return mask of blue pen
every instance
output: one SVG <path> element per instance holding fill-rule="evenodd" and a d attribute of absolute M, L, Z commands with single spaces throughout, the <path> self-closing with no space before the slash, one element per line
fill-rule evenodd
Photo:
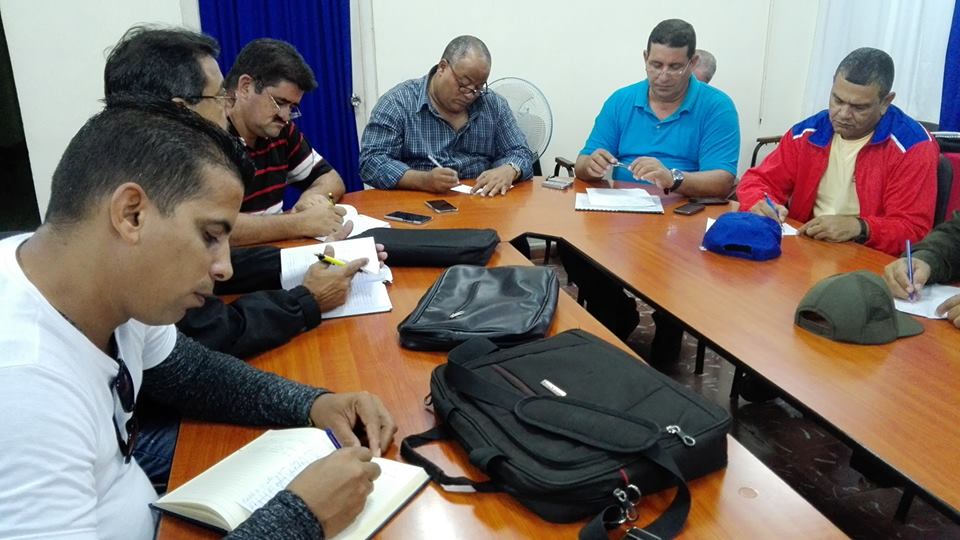
<path fill-rule="evenodd" d="M 770 198 L 768 194 L 764 193 L 764 195 L 766 202 L 775 215 L 778 222 L 782 224 L 779 217 L 779 213 L 774 203 Z"/>
<path fill-rule="evenodd" d="M 914 285 L 914 281 L 912 260 L 911 247 L 911 241 L 907 238 L 906 243 L 907 272 L 908 277 L 911 287 L 915 286 Z M 908 298 L 912 303 L 916 298 L 916 292 L 915 290 L 909 294 Z"/>
<path fill-rule="evenodd" d="M 325 428 L 325 431 L 336 449 L 340 449 L 343 447 L 339 441 L 332 430 L 329 428 Z"/>

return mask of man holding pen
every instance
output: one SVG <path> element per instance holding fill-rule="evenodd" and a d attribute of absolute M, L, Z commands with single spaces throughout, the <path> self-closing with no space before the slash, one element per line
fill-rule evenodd
<path fill-rule="evenodd" d="M 884 278 L 893 295 L 903 299 L 917 298 L 920 294 L 923 286 L 929 283 L 950 283 L 960 280 L 960 221 L 956 217 L 938 225 L 920 242 L 907 249 L 903 256 L 885 267 Z M 942 303 L 937 309 L 937 313 L 943 315 L 955 326 L 960 328 L 960 295 L 955 295 Z"/>
<path fill-rule="evenodd" d="M 891 104 L 895 95 L 891 90 L 894 77 L 894 62 L 884 51 L 862 47 L 850 53 L 837 68 L 830 96 L 829 108 L 793 126 L 782 138 L 778 147 L 758 166 L 746 171 L 738 185 L 737 193 L 742 209 L 775 218 L 781 222 L 788 217 L 804 222 L 798 233 L 819 240 L 834 242 L 854 241 L 896 256 L 902 251 L 906 240 L 918 241 L 932 226 L 936 189 L 937 145 L 919 123 Z"/>
<path fill-rule="evenodd" d="M 443 193 L 456 186 L 461 178 L 477 178 L 472 192 L 488 195 L 506 194 L 513 183 L 530 177 L 535 159 L 505 99 L 486 89 L 491 67 L 490 52 L 481 40 L 473 36 L 459 36 L 447 45 L 438 63 L 422 78 L 405 81 L 387 92 L 377 103 L 362 137 L 360 159 L 361 175 L 365 182 L 378 189 L 404 189 Z"/>

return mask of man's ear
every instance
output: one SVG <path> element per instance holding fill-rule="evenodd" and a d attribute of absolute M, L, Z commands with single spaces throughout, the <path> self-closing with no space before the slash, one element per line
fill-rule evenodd
<path fill-rule="evenodd" d="M 151 206 L 149 199 L 141 186 L 132 182 L 127 182 L 117 187 L 111 196 L 109 210 L 111 224 L 121 239 L 131 243 L 139 242 L 145 219 L 145 210 Z"/>
<path fill-rule="evenodd" d="M 247 74 L 243 74 L 238 78 L 235 93 L 235 97 L 240 98 L 250 98 L 256 91 L 256 82 L 253 77 Z"/>
<path fill-rule="evenodd" d="M 882 100 L 881 104 L 882 114 L 885 114 L 888 108 L 894 99 L 895 97 L 895 92 L 891 92 Z"/>
<path fill-rule="evenodd" d="M 692 72 L 696 69 L 699 64 L 700 60 L 700 55 L 696 53 L 695 53 L 693 57 L 690 60 L 690 67 L 689 65 L 690 72 Z"/>

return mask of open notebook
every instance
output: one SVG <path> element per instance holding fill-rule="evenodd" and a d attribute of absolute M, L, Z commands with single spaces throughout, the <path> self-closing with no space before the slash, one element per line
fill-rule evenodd
<path fill-rule="evenodd" d="M 587 188 L 586 193 L 580 193 L 576 194 L 575 210 L 614 212 L 652 213 L 664 213 L 661 200 L 659 196 L 649 194 L 646 190 L 635 188 L 622 189 L 610 188 Z"/>
<path fill-rule="evenodd" d="M 281 286 L 288 291 L 302 284 L 307 271 L 311 265 L 318 262 L 317 253 L 322 254 L 326 246 L 333 246 L 335 258 L 347 261 L 362 258 L 368 259 L 368 263 L 363 267 L 363 271 L 356 273 L 351 284 L 351 290 L 344 305 L 322 313 L 323 318 L 327 319 L 372 313 L 384 312 L 392 310 L 392 305 L 384 282 L 392 282 L 392 273 L 388 267 L 380 267 L 373 238 L 365 237 L 311 245 L 282 249 L 280 253 L 281 263 Z"/>
<path fill-rule="evenodd" d="M 157 500 L 153 506 L 161 511 L 226 532 L 232 531 L 280 491 L 309 464 L 335 451 L 335 446 L 325 430 L 314 428 L 295 428 L 280 430 L 270 430 L 191 480 Z M 429 478 L 422 468 L 382 458 L 373 458 L 381 469 L 381 474 L 374 482 L 374 490 L 367 500 L 363 510 L 352 524 L 333 539 L 364 539 L 372 536 L 423 487 Z"/>

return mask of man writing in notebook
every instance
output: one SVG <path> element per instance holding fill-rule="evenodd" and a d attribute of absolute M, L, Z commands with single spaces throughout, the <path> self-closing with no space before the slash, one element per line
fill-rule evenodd
<path fill-rule="evenodd" d="M 896 95 L 891 90 L 894 78 L 894 61 L 883 51 L 864 47 L 851 52 L 837 67 L 830 95 L 829 108 L 795 125 L 782 137 L 778 146 L 761 164 L 745 172 L 736 190 L 742 209 L 769 216 L 781 221 L 788 217 L 805 223 L 798 231 L 806 237 L 829 242 L 857 242 L 893 255 L 902 253 L 906 240 L 919 241 L 932 227 L 936 193 L 936 171 L 939 151 L 937 145 L 922 126 L 891 103 Z"/>
<path fill-rule="evenodd" d="M 660 22 L 651 32 L 643 56 L 646 79 L 616 91 L 604 104 L 575 166 L 576 177 L 590 181 L 600 180 L 609 172 L 615 180 L 646 183 L 687 196 L 726 197 L 732 189 L 737 169 L 740 141 L 737 112 L 731 99 L 721 91 L 699 81 L 692 73 L 698 65 L 695 29 L 688 23 L 677 18 Z M 625 296 L 620 285 L 613 282 L 581 257 L 567 250 L 561 250 L 562 261 L 573 279 L 580 287 L 590 312 L 624 340 L 634 328 L 638 319 L 635 302 Z M 672 316 L 656 310 L 654 316 L 657 326 L 651 352 L 653 362 L 673 362 L 679 354 L 683 330 Z"/>
<path fill-rule="evenodd" d="M 454 39 L 446 46 L 438 63 L 423 77 L 402 82 L 382 96 L 373 110 L 362 137 L 360 159 L 361 175 L 365 182 L 378 189 L 404 189 L 443 193 L 456 186 L 461 178 L 477 178 L 471 191 L 483 195 L 505 195 L 514 182 L 529 178 L 536 158 L 528 147 L 506 100 L 487 88 L 492 62 L 490 52 L 481 40 L 465 34 Z"/>
<path fill-rule="evenodd" d="M 336 308 L 345 302 L 353 275 L 359 270 L 360 260 L 341 267 L 317 263 L 309 269 L 301 286 L 288 290 L 281 289 L 279 249 L 271 247 L 231 249 L 231 260 L 235 273 L 232 279 L 216 285 L 216 294 L 245 294 L 229 304 L 209 297 L 202 307 L 192 309 L 177 323 L 178 329 L 209 348 L 243 358 L 250 357 L 285 343 L 298 334 L 316 327 L 321 322 L 321 312 Z M 232 99 L 223 89 L 223 78 L 215 59 L 219 52 L 218 43 L 211 37 L 181 28 L 134 27 L 125 34 L 108 55 L 104 75 L 104 90 L 107 103 L 125 100 L 156 99 L 176 102 L 226 129 L 226 110 Z M 381 260 L 386 258 L 386 252 L 380 251 Z"/>
<path fill-rule="evenodd" d="M 233 533 L 234 538 L 262 538 L 282 530 L 285 538 L 312 538 L 336 535 L 359 513 L 380 469 L 369 460 L 390 445 L 396 426 L 378 398 L 365 393 L 334 394 L 262 372 L 235 358 L 210 351 L 175 331 L 171 324 L 213 292 L 213 283 L 230 277 L 229 238 L 242 200 L 242 177 L 252 174 L 235 139 L 195 114 L 166 101 L 153 103 L 143 100 L 136 107 L 114 106 L 91 118 L 69 144 L 55 172 L 45 222 L 36 232 L 0 240 L 0 293 L 5 300 L 0 311 L 0 375 L 0 514 L 0 537 L 153 538 L 154 518 L 148 505 L 157 495 L 131 453 L 137 431 L 136 402 L 143 395 L 198 419 L 276 426 L 329 426 L 347 447 L 313 464 Z M 364 430 L 370 449 L 361 448 L 353 429 Z"/>
<path fill-rule="evenodd" d="M 257 169 L 255 176 L 245 184 L 244 197 L 233 240 L 234 245 L 243 245 L 288 239 L 342 234 L 344 210 L 333 205 L 345 193 L 345 186 L 338 172 L 312 147 L 293 120 L 300 116 L 299 104 L 304 94 L 318 87 L 313 72 L 293 46 L 280 40 L 261 38 L 250 42 L 240 52 L 225 79 L 224 86 L 233 103 L 226 111 L 230 132 L 240 137 Z M 288 189 L 302 192 L 294 206 L 284 213 L 283 208 L 285 193 Z"/>

